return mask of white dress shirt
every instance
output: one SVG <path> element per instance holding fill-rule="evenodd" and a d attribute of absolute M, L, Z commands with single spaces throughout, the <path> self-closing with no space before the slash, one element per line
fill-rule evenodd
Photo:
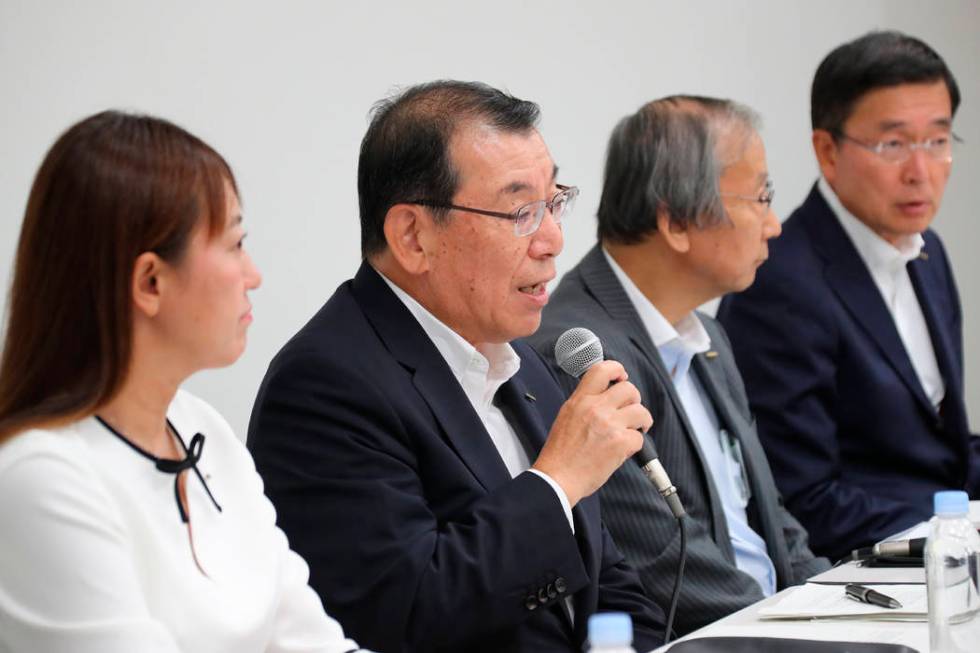
<path fill-rule="evenodd" d="M 945 384 L 939 369 L 933 345 L 923 313 L 907 270 L 907 264 L 919 256 L 925 241 L 919 233 L 901 238 L 897 245 L 893 245 L 878 235 L 845 208 L 825 179 L 821 177 L 818 182 L 819 190 L 844 229 L 871 275 L 895 324 L 896 328 L 923 390 L 933 405 L 938 408 L 945 395 Z"/>
<path fill-rule="evenodd" d="M 755 579 L 765 596 L 773 594 L 776 587 L 776 575 L 765 541 L 748 524 L 747 507 L 750 493 L 746 471 L 742 463 L 739 442 L 723 429 L 710 399 L 695 374 L 689 373 L 694 354 L 702 353 L 710 349 L 710 337 L 695 313 L 689 314 L 672 326 L 607 252 L 602 251 L 638 314 L 672 378 L 673 384 L 705 459 L 722 504 L 737 567 Z"/>
<path fill-rule="evenodd" d="M 212 407 L 180 390 L 168 410 L 168 418 L 186 446 L 197 432 L 206 436 L 197 466 L 220 511 L 193 470 L 184 473 L 189 525 L 182 522 L 175 496 L 175 475 L 157 470 L 154 461 L 92 417 L 55 429 L 37 429 L 17 435 L 0 446 L 0 520 L 4 533 L 0 545 L 0 651 L 43 651 L 47 653 L 172 653 L 198 651 L 213 653 L 340 653 L 357 649 L 355 642 L 345 638 L 340 625 L 325 614 L 319 598 L 308 584 L 308 566 L 287 544 L 247 449 Z"/>

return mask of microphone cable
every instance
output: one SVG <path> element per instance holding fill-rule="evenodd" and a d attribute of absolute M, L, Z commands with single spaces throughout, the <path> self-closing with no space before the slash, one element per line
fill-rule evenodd
<path fill-rule="evenodd" d="M 673 624 L 679 600 L 686 562 L 687 548 L 687 533 L 685 516 L 681 515 L 676 518 L 680 532 L 680 547 L 678 567 L 675 576 L 675 580 L 667 616 L 665 638 L 664 645 L 668 644 L 672 639 Z"/>

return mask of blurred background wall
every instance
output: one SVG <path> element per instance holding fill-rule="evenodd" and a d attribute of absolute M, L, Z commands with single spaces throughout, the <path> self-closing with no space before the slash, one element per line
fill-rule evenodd
<path fill-rule="evenodd" d="M 170 119 L 205 139 L 230 161 L 240 184 L 251 253 L 264 274 L 264 285 L 253 296 L 255 318 L 246 355 L 232 368 L 199 373 L 188 387 L 215 405 L 243 438 L 257 387 L 273 354 L 355 270 L 360 260 L 355 179 L 358 148 L 373 102 L 402 86 L 437 78 L 479 79 L 542 105 L 542 132 L 561 171 L 559 180 L 581 186 L 580 204 L 565 225 L 566 249 L 558 260 L 559 274 L 571 268 L 592 244 L 606 139 L 616 121 L 650 99 L 681 92 L 730 97 L 761 111 L 770 169 L 778 190 L 774 207 L 783 218 L 800 203 L 818 174 L 809 141 L 809 87 L 816 65 L 832 48 L 871 29 L 895 28 L 925 39 L 946 59 L 961 85 L 963 102 L 954 127 L 967 143 L 958 149 L 946 197 L 934 227 L 944 237 L 957 276 L 964 307 L 968 404 L 975 430 L 980 410 L 980 245 L 973 193 L 980 178 L 980 3 L 975 1 L 855 0 L 792 1 L 788 0 L 666 2 L 657 0 L 452 2 L 444 0 L 405 2 L 175 2 L 0 0 L 0 288 L 7 289 L 26 196 L 40 160 L 57 135 L 78 119 L 108 107 L 148 112 Z"/>

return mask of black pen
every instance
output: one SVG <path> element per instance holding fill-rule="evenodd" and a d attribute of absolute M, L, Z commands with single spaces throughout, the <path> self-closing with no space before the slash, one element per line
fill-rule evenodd
<path fill-rule="evenodd" d="M 895 599 L 877 591 L 859 584 L 850 583 L 845 586 L 845 592 L 846 596 L 860 602 L 890 609 L 897 609 L 902 607 L 901 603 Z"/>

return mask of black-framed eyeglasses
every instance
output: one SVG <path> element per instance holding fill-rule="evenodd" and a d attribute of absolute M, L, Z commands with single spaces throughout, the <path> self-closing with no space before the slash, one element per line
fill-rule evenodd
<path fill-rule="evenodd" d="M 754 196 L 732 193 L 720 192 L 719 195 L 723 197 L 728 197 L 755 202 L 765 206 L 767 209 L 771 207 L 775 192 L 773 181 L 771 179 L 767 179 L 763 188 L 758 196 Z"/>
<path fill-rule="evenodd" d="M 953 144 L 964 142 L 954 133 L 916 141 L 911 141 L 897 138 L 871 143 L 853 137 L 841 131 L 834 131 L 835 136 L 859 146 L 873 153 L 886 162 L 898 164 L 903 163 L 909 159 L 915 150 L 921 150 L 935 160 L 942 163 L 951 163 L 953 156 Z"/>
<path fill-rule="evenodd" d="M 563 217 L 571 211 L 579 192 L 578 187 L 555 184 L 559 191 L 549 200 L 539 200 L 522 205 L 510 213 L 501 212 L 462 206 L 425 199 L 408 200 L 408 204 L 416 204 L 433 208 L 449 209 L 510 220 L 514 223 L 514 231 L 516 236 L 525 236 L 535 233 L 542 223 L 546 210 L 551 211 L 554 221 L 560 225 Z"/>

